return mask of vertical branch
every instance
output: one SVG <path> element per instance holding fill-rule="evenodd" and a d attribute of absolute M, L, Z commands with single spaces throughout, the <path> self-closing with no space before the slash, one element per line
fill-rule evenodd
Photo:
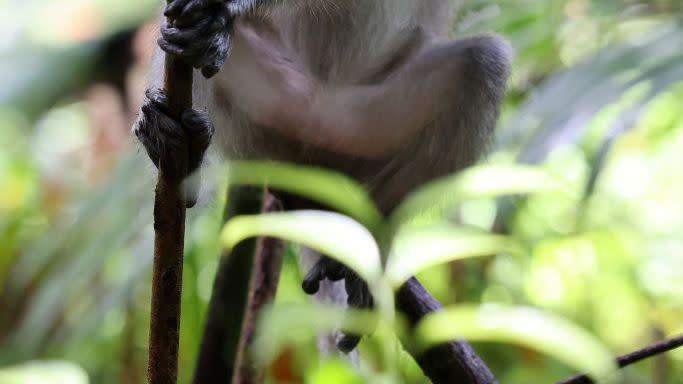
<path fill-rule="evenodd" d="M 268 238 L 242 240 L 232 251 L 221 258 L 214 284 L 194 377 L 192 382 L 196 384 L 211 383 L 260 383 L 263 376 L 262 372 L 251 364 L 246 351 L 254 331 L 254 322 L 260 309 L 274 297 L 282 262 L 282 247 L 280 241 Z M 277 201 L 260 187 L 234 187 L 230 189 L 225 221 L 236 215 L 251 214 L 276 211 L 280 209 Z"/>
<path fill-rule="evenodd" d="M 155 192 L 154 217 L 155 234 L 149 348 L 147 378 L 148 384 L 175 384 L 177 380 L 178 352 L 185 220 L 185 200 L 180 186 L 187 169 L 187 159 L 169 158 L 178 154 L 162 152 L 159 164 L 158 180 Z M 164 88 L 169 101 L 169 111 L 172 117 L 178 120 L 182 111 L 192 107 L 192 67 L 170 55 L 166 55 Z M 172 160 L 175 164 L 186 163 L 176 168 L 170 166 Z"/>
<path fill-rule="evenodd" d="M 263 307 L 271 302 L 275 296 L 282 266 L 284 248 L 281 240 L 268 237 L 258 238 L 253 264 L 253 271 L 251 275 L 251 280 L 248 292 L 249 298 L 242 325 L 236 358 L 236 367 L 233 377 L 232 383 L 241 384 L 262 383 L 264 378 L 264 373 L 262 369 L 254 366 L 247 351 L 254 335 L 257 317 Z M 272 212 L 281 210 L 281 206 L 278 200 L 271 194 L 265 193 L 263 197 L 263 203 L 261 212 Z"/>

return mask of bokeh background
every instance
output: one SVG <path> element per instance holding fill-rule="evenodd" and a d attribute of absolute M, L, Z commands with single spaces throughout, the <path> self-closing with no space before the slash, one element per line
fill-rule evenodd
<path fill-rule="evenodd" d="M 552 311 L 586 328 L 618 355 L 683 331 L 683 4 L 678 0 L 466 0 L 453 27 L 455 37 L 492 30 L 509 38 L 517 54 L 495 144 L 485 162 L 538 164 L 563 178 L 575 192 L 501 201 L 480 198 L 466 203 L 458 214 L 463 222 L 516 237 L 529 248 L 524 258 L 503 255 L 435 267 L 419 276 L 430 291 L 445 303 L 499 303 L 529 305 Z M 149 322 L 154 172 L 129 133 L 145 88 L 160 3 L 155 0 L 0 0 L 0 383 L 23 383 L 21 375 L 65 376 L 72 383 L 144 383 Z M 181 382 L 189 382 L 217 261 L 222 192 L 207 192 L 198 207 L 188 212 L 180 352 Z M 572 370 L 553 359 L 519 346 L 494 343 L 475 345 L 502 383 L 547 383 L 571 374 Z M 623 383 L 683 384 L 683 350 L 654 358 L 627 369 Z M 292 255 L 288 255 L 278 297 L 280 302 L 304 302 Z M 324 365 L 313 362 L 302 380 L 319 383 Z M 420 383 L 419 375 L 407 372 L 405 377 Z"/>

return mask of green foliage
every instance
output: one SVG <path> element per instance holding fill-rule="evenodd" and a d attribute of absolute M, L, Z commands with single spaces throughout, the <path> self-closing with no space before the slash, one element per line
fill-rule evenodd
<path fill-rule="evenodd" d="M 0 369 L 0 382 L 7 384 L 41 383 L 48 384 L 88 384 L 89 382 L 87 374 L 83 369 L 73 364 L 65 362 L 33 362 L 23 364 L 19 366 L 8 367 Z"/>
<path fill-rule="evenodd" d="M 351 268 L 369 283 L 381 321 L 387 330 L 393 330 L 396 315 L 391 290 L 396 289 L 407 279 L 426 267 L 472 256 L 490 255 L 510 251 L 521 253 L 523 248 L 504 236 L 488 234 L 445 222 L 438 224 L 426 219 L 413 220 L 421 211 L 414 207 L 432 208 L 434 200 L 454 190 L 460 191 L 463 197 L 499 196 L 506 193 L 524 193 L 557 189 L 557 184 L 540 170 L 530 167 L 509 167 L 501 171 L 500 167 L 480 167 L 446 180 L 438 181 L 415 192 L 406 202 L 410 208 L 399 206 L 396 210 L 404 215 L 404 223 L 389 240 L 386 272 L 382 276 L 379 248 L 369 232 L 352 219 L 336 213 L 319 211 L 298 211 L 234 217 L 226 224 L 221 236 L 224 245 L 229 249 L 248 237 L 274 236 L 310 247 L 338 260 Z M 458 308 L 425 318 L 417 330 L 418 340 L 429 345 L 460 337 L 477 341 L 515 342 L 533 347 L 597 378 L 601 378 L 616 369 L 610 351 L 591 335 L 567 321 L 537 310 L 493 307 L 489 305 L 478 309 Z M 338 329 L 365 334 L 374 328 L 369 326 L 370 320 L 359 320 L 360 314 L 344 314 L 342 310 L 325 311 L 308 307 L 298 308 L 288 305 L 264 314 L 260 330 L 262 337 L 254 342 L 254 354 L 268 363 L 284 349 Z M 275 163 L 260 164 L 256 167 L 241 166 L 250 170 L 250 180 L 269 180 L 269 185 L 277 189 L 292 180 L 269 177 L 285 167 Z M 324 185 L 334 178 L 319 170 L 317 175 L 300 167 L 309 184 Z M 396 366 L 396 353 L 386 353 L 384 363 L 387 368 Z M 315 200 L 320 194 L 299 190 L 304 197 Z M 397 373 L 388 369 L 386 374 L 396 382 Z M 454 208 L 449 203 L 443 214 L 448 216 Z M 498 176 L 499 186 L 489 181 L 492 175 Z M 231 183 L 241 178 L 229 177 Z M 351 190 L 361 191 L 360 185 Z M 326 203 L 335 203 L 331 198 Z"/>
<path fill-rule="evenodd" d="M 260 236 L 267 236 L 276 237 L 302 244 L 326 254 L 341 261 L 353 269 L 368 282 L 374 280 L 380 275 L 381 265 L 379 250 L 370 233 L 355 221 L 345 216 L 331 212 L 315 211 L 294 211 L 285 213 L 276 213 L 235 217 L 227 223 L 222 233 L 221 239 L 225 247 L 230 249 L 246 238 Z"/>

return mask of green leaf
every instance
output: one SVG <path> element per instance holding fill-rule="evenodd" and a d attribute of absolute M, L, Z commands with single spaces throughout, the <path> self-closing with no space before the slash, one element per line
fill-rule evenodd
<path fill-rule="evenodd" d="M 256 215 L 246 215 L 233 218 L 225 226 L 221 235 L 222 244 L 229 249 L 234 247 L 237 243 L 250 237 L 261 236 L 269 236 L 291 241 L 307 246 L 341 262 L 353 270 L 366 281 L 376 281 L 381 275 L 381 262 L 379 250 L 373 237 L 367 229 L 349 217 L 333 212 L 309 210 L 311 211 L 293 211 L 282 213 L 272 213 Z"/>
<path fill-rule="evenodd" d="M 362 186 L 352 179 L 339 173 L 314 167 L 308 167 L 269 161 L 234 161 L 229 163 L 229 182 L 233 184 L 254 185 L 266 185 L 272 188 L 296 194 L 324 204 L 340 212 L 352 217 L 373 231 L 382 223 L 383 217 Z"/>
<path fill-rule="evenodd" d="M 89 384 L 88 374 L 80 367 L 72 363 L 56 361 L 37 361 L 15 366 L 0 368 L 0 383 L 7 384 L 26 384 L 30 383 L 53 384 Z"/>
<path fill-rule="evenodd" d="M 325 305 L 291 304 L 283 305 L 278 305 L 265 309 L 259 318 L 258 327 L 252 347 L 253 356 L 263 363 L 267 363 L 276 358 L 280 351 L 289 346 L 298 345 L 312 341 L 322 334 L 330 334 L 337 331 L 341 331 L 359 334 L 367 334 L 372 332 L 378 321 L 377 315 L 371 312 Z"/>
<path fill-rule="evenodd" d="M 457 174 L 439 179 L 430 183 L 411 194 L 396 210 L 389 219 L 394 230 L 409 221 L 417 219 L 422 215 L 437 212 L 436 217 L 442 217 L 444 212 L 450 211 L 464 200 L 475 198 L 492 198 L 506 195 L 558 191 L 566 190 L 560 180 L 539 167 L 523 165 L 489 165 L 470 168 Z"/>
<path fill-rule="evenodd" d="M 609 350 L 593 336 L 578 326 L 558 316 L 532 308 L 503 306 L 495 304 L 486 304 L 481 306 L 457 306 L 427 316 L 416 326 L 416 334 L 423 347 L 440 343 L 457 338 L 478 342 L 484 341 L 520 344 L 540 351 L 559 360 L 576 369 L 604 382 L 610 378 L 606 377 L 618 369 Z"/>
<path fill-rule="evenodd" d="M 504 252 L 515 253 L 522 253 L 522 246 L 511 238 L 506 236 L 489 234 L 490 233 L 463 227 L 458 227 L 446 223 L 442 224 L 416 228 L 407 228 L 399 232 L 395 239 L 387 262 L 386 275 L 392 286 L 398 287 L 411 276 L 429 267 L 450 261 L 479 256 L 489 256 Z"/>
<path fill-rule="evenodd" d="M 314 384 L 327 383 L 331 384 L 335 383 L 354 384 L 361 384 L 365 382 L 354 370 L 350 362 L 345 361 L 339 358 L 334 358 L 323 362 L 317 367 L 310 372 L 307 372 L 307 378 L 306 383 Z"/>

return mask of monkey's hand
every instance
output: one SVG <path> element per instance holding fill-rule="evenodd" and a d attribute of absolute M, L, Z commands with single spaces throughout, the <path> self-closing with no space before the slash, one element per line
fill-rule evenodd
<path fill-rule="evenodd" d="M 164 11 L 164 15 L 172 20 L 163 24 L 161 28 L 161 36 L 158 41 L 159 46 L 167 53 L 180 57 L 196 68 L 201 68 L 202 74 L 209 79 L 220 70 L 230 50 L 232 26 L 235 13 L 225 0 L 171 0 Z"/>
<path fill-rule="evenodd" d="M 367 284 L 354 272 L 347 267 L 337 261 L 327 257 L 323 256 L 311 269 L 304 278 L 302 285 L 303 289 L 307 294 L 311 295 L 318 292 L 321 281 L 326 278 L 331 281 L 338 281 L 344 278 L 347 295 L 347 303 L 350 308 L 365 309 L 371 309 L 374 305 L 372 296 L 369 291 Z M 349 353 L 357 346 L 361 339 L 361 335 L 351 334 L 345 334 L 337 343 L 337 348 L 344 353 Z"/>
<path fill-rule="evenodd" d="M 192 109 L 188 109 L 182 112 L 179 122 L 168 116 L 168 101 L 166 96 L 160 89 L 149 89 L 146 93 L 147 99 L 142 107 L 140 115 L 133 128 L 134 133 L 142 144 L 155 166 L 159 166 L 160 157 L 180 161 L 164 165 L 172 168 L 172 173 L 184 179 L 201 166 L 204 155 L 210 143 L 214 128 L 207 113 Z M 184 184 L 187 208 L 192 207 L 196 202 L 198 184 L 196 180 L 190 180 Z M 187 158 L 187 167 L 186 172 L 180 170 L 181 165 L 185 162 Z"/>

